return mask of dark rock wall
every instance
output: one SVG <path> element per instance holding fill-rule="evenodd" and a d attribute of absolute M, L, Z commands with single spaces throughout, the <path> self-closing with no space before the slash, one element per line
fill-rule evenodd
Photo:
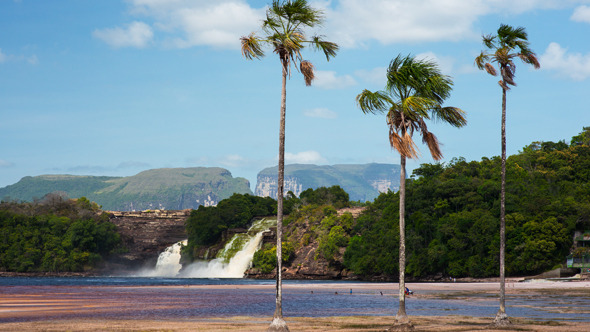
<path fill-rule="evenodd" d="M 186 239 L 185 222 L 190 214 L 190 210 L 169 211 L 153 210 L 155 211 L 129 212 L 108 211 L 111 217 L 110 221 L 116 225 L 117 229 L 121 236 L 126 252 L 112 255 L 109 259 L 105 267 L 106 272 L 115 272 L 125 270 L 132 270 L 144 267 L 154 267 L 159 254 L 172 244 Z"/>

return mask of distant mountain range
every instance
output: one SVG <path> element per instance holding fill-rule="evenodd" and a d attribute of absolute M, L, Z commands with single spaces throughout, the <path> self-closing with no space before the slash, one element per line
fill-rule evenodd
<path fill-rule="evenodd" d="M 400 165 L 371 163 L 369 164 L 344 164 L 328 166 L 321 166 L 305 164 L 294 164 L 285 166 L 285 185 L 284 192 L 292 191 L 297 197 L 304 190 L 310 188 L 327 187 L 338 185 L 345 190 L 353 201 L 372 201 L 382 192 L 399 190 L 400 176 Z M 256 196 L 269 196 L 277 199 L 277 188 L 278 166 L 263 169 L 258 175 L 255 192 Z"/>
<path fill-rule="evenodd" d="M 0 199 L 6 198 L 27 201 L 31 201 L 52 192 L 64 192 L 68 197 L 75 198 L 84 196 L 100 205 L 106 210 L 124 211 L 154 209 L 178 210 L 183 209 L 195 209 L 202 205 L 206 206 L 215 205 L 221 200 L 230 197 L 233 193 L 252 194 L 248 180 L 244 178 L 233 178 L 228 170 L 221 168 L 214 168 L 198 167 L 194 168 L 169 168 L 148 170 L 133 176 L 122 177 L 56 175 L 46 175 L 31 177 L 25 177 L 15 184 L 0 189 Z"/>
<path fill-rule="evenodd" d="M 85 197 L 101 205 L 104 210 L 123 211 L 158 209 L 174 210 L 195 209 L 202 205 L 207 206 L 216 205 L 220 200 L 230 197 L 233 193 L 252 194 L 249 181 L 241 177 L 234 178 L 228 170 L 215 167 L 196 167 L 194 168 L 168 168 L 148 170 L 128 177 L 57 175 L 26 176 L 15 184 L 0 188 L 0 199 L 6 200 L 32 201 L 53 192 L 61 192 L 71 198 Z M 349 193 L 351 200 L 370 201 L 386 190 L 396 191 L 399 187 L 399 165 L 385 164 L 343 165 L 324 166 L 295 164 L 286 166 L 285 179 L 285 193 L 291 191 L 298 196 L 304 189 L 326 186 L 339 185 Z M 277 166 L 262 170 L 258 175 L 255 195 L 277 197 Z"/>

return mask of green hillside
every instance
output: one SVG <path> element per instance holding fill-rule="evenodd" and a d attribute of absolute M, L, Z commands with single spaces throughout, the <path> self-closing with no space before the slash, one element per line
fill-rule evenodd
<path fill-rule="evenodd" d="M 0 189 L 0 198 L 4 200 L 15 200 L 30 201 L 42 197 L 48 193 L 59 191 L 65 193 L 68 197 L 75 198 L 84 196 L 98 203 L 106 210 L 119 210 L 123 211 L 153 209 L 179 209 L 196 208 L 200 205 L 211 205 L 229 197 L 234 193 L 251 193 L 248 180 L 241 178 L 233 178 L 230 172 L 222 168 L 214 168 L 196 167 L 194 168 L 172 168 L 148 170 L 133 176 L 125 177 L 85 176 L 61 175 L 45 175 L 33 177 L 25 177 L 15 184 Z"/>

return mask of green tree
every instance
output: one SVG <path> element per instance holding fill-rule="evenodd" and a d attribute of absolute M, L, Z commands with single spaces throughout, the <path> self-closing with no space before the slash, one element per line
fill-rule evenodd
<path fill-rule="evenodd" d="M 401 324 L 410 324 L 405 308 L 405 196 L 406 158 L 417 158 L 418 152 L 412 137 L 414 132 L 420 132 L 423 141 L 428 147 L 432 156 L 436 160 L 440 160 L 442 155 L 438 141 L 435 135 L 429 131 L 425 120 L 433 118 L 450 124 L 457 127 L 463 127 L 466 123 L 463 110 L 455 107 L 442 107 L 444 100 L 449 97 L 452 87 L 452 81 L 448 76 L 442 75 L 436 64 L 427 60 L 419 60 L 409 55 L 404 57 L 399 54 L 390 64 L 387 73 L 387 82 L 385 91 L 372 92 L 366 89 L 356 97 L 357 104 L 364 113 L 385 113 L 389 131 L 389 140 L 391 145 L 400 155 L 401 159 L 399 211 L 399 226 L 400 238 L 399 261 L 399 309 L 395 319 Z"/>
<path fill-rule="evenodd" d="M 279 144 L 278 186 L 277 199 L 278 203 L 277 210 L 277 256 L 281 257 L 282 250 L 281 245 L 283 212 L 285 129 L 286 99 L 286 82 L 291 70 L 291 65 L 299 65 L 299 71 L 303 74 L 306 85 L 310 86 L 314 76 L 312 63 L 302 58 L 301 51 L 308 45 L 323 52 L 328 60 L 336 55 L 338 48 L 337 44 L 324 40 L 318 34 L 309 39 L 305 36 L 306 29 L 316 27 L 322 24 L 324 17 L 322 12 L 309 6 L 306 0 L 281 1 L 274 0 L 266 12 L 266 18 L 261 25 L 265 35 L 261 38 L 254 33 L 241 38 L 241 45 L 242 55 L 248 59 L 264 57 L 263 45 L 270 45 L 279 58 L 282 69 L 282 82 L 280 116 Z M 269 330 L 276 331 L 287 331 L 288 328 L 282 317 L 282 281 L 281 274 L 282 262 L 278 257 L 277 260 L 276 309 Z"/>
<path fill-rule="evenodd" d="M 506 188 L 506 92 L 510 89 L 509 85 L 516 86 L 514 79 L 515 77 L 516 66 L 513 60 L 518 57 L 526 64 L 530 64 L 536 69 L 541 68 L 535 53 L 530 49 L 526 32 L 523 27 L 514 28 L 508 25 L 502 24 L 498 30 L 496 35 L 489 35 L 483 36 L 483 44 L 489 51 L 482 51 L 480 55 L 475 59 L 476 66 L 481 70 L 485 70 L 491 75 L 496 76 L 498 72 L 492 63 L 496 64 L 500 73 L 501 79 L 499 83 L 502 90 L 501 142 L 502 151 L 501 158 L 501 180 L 500 219 L 500 307 L 495 319 L 495 325 L 505 325 L 510 323 L 507 315 L 505 311 L 505 210 Z"/>
<path fill-rule="evenodd" d="M 341 187 L 336 185 L 328 188 L 322 187 L 315 189 L 309 188 L 300 193 L 300 198 L 304 204 L 331 205 L 338 209 L 349 207 L 350 204 L 349 199 L 349 195 Z"/>

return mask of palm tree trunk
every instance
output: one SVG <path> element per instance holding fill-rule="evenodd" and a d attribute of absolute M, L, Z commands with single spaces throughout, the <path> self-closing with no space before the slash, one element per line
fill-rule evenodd
<path fill-rule="evenodd" d="M 501 161 L 501 188 L 500 211 L 500 289 L 500 307 L 494 321 L 496 325 L 505 325 L 510 323 L 507 316 L 505 308 L 505 206 L 506 184 L 506 89 L 502 88 L 502 108 L 501 131 L 501 146 L 502 150 Z"/>
<path fill-rule="evenodd" d="M 282 61 L 282 87 L 281 98 L 280 121 L 279 146 L 278 180 L 277 187 L 277 230 L 276 234 L 277 240 L 276 250 L 277 258 L 276 287 L 276 308 L 273 316 L 273 320 L 267 331 L 289 331 L 285 321 L 283 320 L 282 305 L 282 235 L 284 179 L 284 165 L 285 143 L 285 128 L 286 106 L 286 83 L 288 71 L 288 64 Z"/>
<path fill-rule="evenodd" d="M 397 322 L 401 324 L 405 324 L 409 323 L 409 319 L 406 313 L 405 302 L 405 267 L 406 263 L 405 254 L 405 190 L 406 168 L 406 157 L 402 155 L 401 157 L 401 161 L 399 199 L 399 232 L 400 236 L 399 251 L 399 308 L 396 317 Z"/>

